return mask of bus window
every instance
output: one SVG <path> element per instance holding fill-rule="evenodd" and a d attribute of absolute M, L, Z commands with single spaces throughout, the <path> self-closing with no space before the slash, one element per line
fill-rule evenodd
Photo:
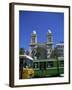
<path fill-rule="evenodd" d="M 25 60 L 27 61 L 27 65 L 29 68 L 33 67 L 33 61 L 29 59 Z"/>

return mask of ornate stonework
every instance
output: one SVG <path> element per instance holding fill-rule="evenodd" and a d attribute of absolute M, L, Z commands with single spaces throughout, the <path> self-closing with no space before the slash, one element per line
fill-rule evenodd
<path fill-rule="evenodd" d="M 37 41 L 38 37 L 37 39 L 37 34 L 35 30 L 33 31 L 31 35 L 30 48 L 30 52 L 31 54 L 33 53 L 31 52 L 36 53 L 37 46 L 38 47 L 45 48 L 47 52 L 47 58 L 50 58 L 50 55 L 52 51 L 53 47 L 53 38 L 52 33 L 50 29 L 48 29 L 48 32 L 46 34 L 47 41 L 44 43 L 40 43 L 42 42 L 38 43 Z M 34 50 L 34 51 L 33 52 L 33 50 Z"/>

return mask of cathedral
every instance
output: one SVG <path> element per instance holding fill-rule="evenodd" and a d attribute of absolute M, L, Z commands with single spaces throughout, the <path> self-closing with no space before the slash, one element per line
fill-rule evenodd
<path fill-rule="evenodd" d="M 47 54 L 46 52 L 47 56 L 47 58 L 50 58 L 51 53 L 53 49 L 53 37 L 52 33 L 50 29 L 48 29 L 48 32 L 46 34 L 46 39 L 45 43 L 41 43 L 41 41 L 39 44 L 36 31 L 34 30 L 31 34 L 30 48 L 31 57 L 33 54 L 34 58 L 35 60 L 36 58 L 35 53 L 36 55 L 37 49 L 38 47 L 43 48 L 41 49 L 46 50 Z M 32 52 L 33 52 L 33 53 L 32 54 Z M 42 53 L 42 52 L 41 51 L 41 53 Z"/>

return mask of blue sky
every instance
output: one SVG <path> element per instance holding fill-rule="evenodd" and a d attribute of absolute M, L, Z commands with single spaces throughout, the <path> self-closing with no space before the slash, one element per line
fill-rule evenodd
<path fill-rule="evenodd" d="M 37 34 L 38 42 L 43 42 L 41 43 L 46 42 L 46 34 L 49 28 L 50 29 L 51 29 L 53 35 L 53 39 L 54 45 L 57 43 L 62 42 L 60 41 L 64 41 L 64 13 L 52 12 L 44 12 L 30 11 L 19 11 L 19 47 L 21 48 L 25 48 L 27 51 L 29 48 L 31 33 L 34 31 L 32 30 L 36 30 Z"/>

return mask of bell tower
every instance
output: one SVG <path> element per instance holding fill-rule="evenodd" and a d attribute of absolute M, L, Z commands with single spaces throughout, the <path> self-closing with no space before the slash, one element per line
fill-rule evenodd
<path fill-rule="evenodd" d="M 35 30 L 34 30 L 31 35 L 30 48 L 30 52 L 32 55 L 32 51 L 36 49 L 37 47 L 37 34 Z"/>
<path fill-rule="evenodd" d="M 37 35 L 35 30 L 34 30 L 31 35 L 31 44 L 36 44 L 37 42 Z"/>
<path fill-rule="evenodd" d="M 48 29 L 47 36 L 47 40 L 46 44 L 47 50 L 47 58 L 51 58 L 50 57 L 53 47 L 53 37 L 52 33 L 50 29 Z"/>

